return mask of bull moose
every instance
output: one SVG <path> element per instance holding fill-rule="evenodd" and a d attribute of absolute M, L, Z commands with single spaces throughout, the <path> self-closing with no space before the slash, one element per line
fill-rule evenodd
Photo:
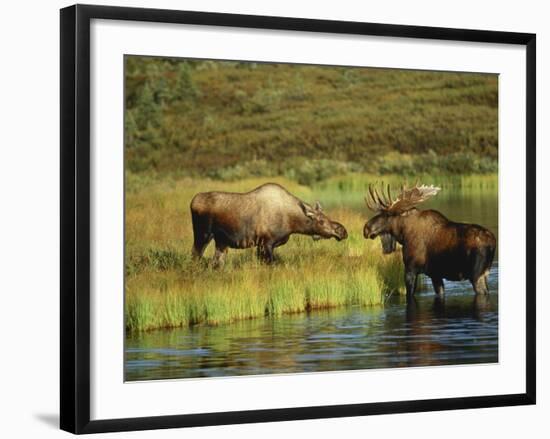
<path fill-rule="evenodd" d="M 417 185 L 411 188 L 402 187 L 400 195 L 393 199 L 390 187 L 378 189 L 369 184 L 369 193 L 365 200 L 368 208 L 377 214 L 365 224 L 363 232 L 365 239 L 374 239 L 380 235 L 384 253 L 390 253 L 396 250 L 396 241 L 402 245 L 402 253 L 405 270 L 406 297 L 411 298 L 415 292 L 417 275 L 423 273 L 430 277 L 436 294 L 440 296 L 444 293 L 444 279 L 454 281 L 466 279 L 470 281 L 476 294 L 488 294 L 487 278 L 492 264 L 496 246 L 495 236 L 487 229 L 478 225 L 453 222 L 436 210 L 418 210 L 415 206 L 438 194 L 440 187 Z"/>
<path fill-rule="evenodd" d="M 309 235 L 315 238 L 334 238 L 339 241 L 347 238 L 347 232 L 343 225 L 328 218 L 323 212 L 318 201 L 313 207 L 297 198 L 280 185 L 273 183 L 266 183 L 249 192 L 243 193 L 219 192 L 207 192 L 195 194 L 190 204 L 194 237 L 192 253 L 195 257 L 201 258 L 208 243 L 214 238 L 216 248 L 214 258 L 214 266 L 223 266 L 227 248 L 241 249 L 257 247 L 257 256 L 268 264 L 274 261 L 274 248 L 286 244 L 292 234 L 300 234 Z"/>

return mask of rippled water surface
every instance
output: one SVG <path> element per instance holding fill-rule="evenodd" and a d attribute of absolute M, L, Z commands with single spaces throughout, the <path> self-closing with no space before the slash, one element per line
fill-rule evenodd
<path fill-rule="evenodd" d="M 257 319 L 214 327 L 202 326 L 184 329 L 156 331 L 128 338 L 126 349 L 126 380 L 137 380 L 245 375 L 256 374 L 305 372 L 498 362 L 498 296 L 495 292 L 498 268 L 494 266 L 490 281 L 491 293 L 488 298 L 476 298 L 465 283 L 449 284 L 445 300 L 440 300 L 430 291 L 418 292 L 415 303 L 409 304 L 401 297 L 390 297 L 384 308 L 345 308 L 294 315 L 271 319 Z"/>

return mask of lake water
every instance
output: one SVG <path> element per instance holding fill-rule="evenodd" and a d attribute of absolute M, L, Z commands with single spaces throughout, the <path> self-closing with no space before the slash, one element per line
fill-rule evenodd
<path fill-rule="evenodd" d="M 388 297 L 385 306 L 369 308 L 347 307 L 279 317 L 248 320 L 230 324 L 155 331 L 127 336 L 125 356 L 126 381 L 146 380 L 329 371 L 420 366 L 431 366 L 498 362 L 498 260 L 494 262 L 489 279 L 490 296 L 476 297 L 469 282 L 446 282 L 445 299 L 438 299 L 432 291 L 429 279 L 423 278 L 423 286 L 417 294 L 414 302 L 407 304 L 406 298 L 396 295 Z M 498 237 L 498 214 L 496 190 L 466 190 L 449 195 L 442 193 L 426 206 L 440 210 L 453 220 L 477 223 L 489 228 Z"/>

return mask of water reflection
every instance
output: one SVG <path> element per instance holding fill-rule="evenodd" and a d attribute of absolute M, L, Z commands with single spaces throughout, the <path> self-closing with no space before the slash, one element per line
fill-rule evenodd
<path fill-rule="evenodd" d="M 214 327 L 202 326 L 177 330 L 157 331 L 127 338 L 126 351 L 126 380 L 133 380 L 225 376 L 328 371 L 379 368 L 481 363 L 498 362 L 498 295 L 495 290 L 499 267 L 495 265 L 489 279 L 491 294 L 486 297 L 476 297 L 468 283 L 448 283 L 445 298 L 438 298 L 427 288 L 417 294 L 416 299 L 408 304 L 405 298 L 393 295 L 383 308 L 342 308 L 281 317 L 273 319 L 257 319 Z"/>

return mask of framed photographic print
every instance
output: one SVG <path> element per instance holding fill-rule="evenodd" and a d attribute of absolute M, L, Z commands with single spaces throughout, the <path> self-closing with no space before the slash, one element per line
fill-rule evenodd
<path fill-rule="evenodd" d="M 61 429 L 84 433 L 535 404 L 535 38 L 533 34 L 195 12 L 76 5 L 61 10 Z"/>

